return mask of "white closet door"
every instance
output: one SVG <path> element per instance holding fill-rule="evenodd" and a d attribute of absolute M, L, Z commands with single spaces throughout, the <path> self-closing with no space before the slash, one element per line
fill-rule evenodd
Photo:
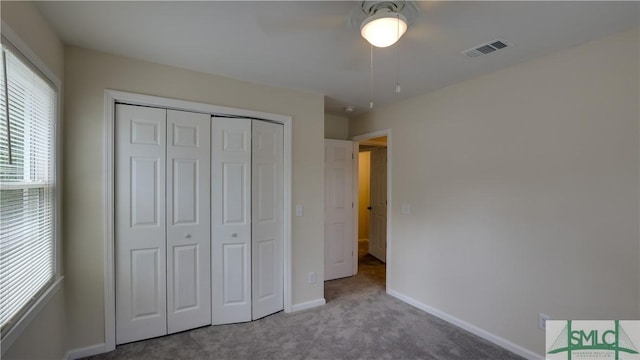
<path fill-rule="evenodd" d="M 212 118 L 212 191 L 211 195 L 212 213 L 212 321 L 213 325 L 247 321 L 251 321 L 251 149 L 251 119 L 234 119 Z"/>
<path fill-rule="evenodd" d="M 283 309 L 283 161 L 283 125 L 254 120 L 252 128 L 252 276 L 252 316 L 254 320 L 279 311 Z"/>
<path fill-rule="evenodd" d="M 353 275 L 353 245 L 354 241 L 352 229 L 353 225 L 353 163 L 353 143 L 350 141 L 325 139 L 325 274 L 325 281 Z"/>
<path fill-rule="evenodd" d="M 120 344 L 167 334 L 166 281 L 165 184 L 166 122 L 166 110 L 162 109 L 117 104 L 116 109 L 116 203 L 115 207 L 116 235 L 115 249 L 116 257 L 116 343 Z"/>
<path fill-rule="evenodd" d="M 167 280 L 168 334 L 211 324 L 210 234 L 210 115 L 179 111 L 167 110 Z"/>

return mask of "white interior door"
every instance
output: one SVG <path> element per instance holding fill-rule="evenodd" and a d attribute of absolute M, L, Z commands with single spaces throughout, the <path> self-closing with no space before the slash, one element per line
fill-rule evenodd
<path fill-rule="evenodd" d="M 247 321 L 251 320 L 251 183 L 251 119 L 236 119 L 212 118 L 212 165 L 211 169 L 212 189 L 211 197 L 212 215 L 212 324 L 222 324 Z"/>
<path fill-rule="evenodd" d="M 370 230 L 369 253 L 380 260 L 386 262 L 387 205 L 387 153 L 386 148 L 379 148 L 371 151 L 371 168 L 370 173 L 371 179 L 370 186 L 371 192 L 370 199 L 371 203 Z"/>
<path fill-rule="evenodd" d="M 252 125 L 252 319 L 257 319 L 279 311 L 283 309 L 283 136 L 283 125 L 253 120 Z"/>
<path fill-rule="evenodd" d="M 115 190 L 116 194 L 115 211 L 116 294 L 116 343 L 120 344 L 167 334 L 166 279 L 165 179 L 166 133 L 166 110 L 161 109 L 118 104 L 116 108 L 116 177 Z"/>
<path fill-rule="evenodd" d="M 180 111 L 167 110 L 167 280 L 168 334 L 211 324 L 210 233 L 210 135 L 210 115 Z"/>
<path fill-rule="evenodd" d="M 349 141 L 325 139 L 325 275 L 325 281 L 353 275 L 353 240 L 352 236 L 353 218 L 353 143 Z"/>

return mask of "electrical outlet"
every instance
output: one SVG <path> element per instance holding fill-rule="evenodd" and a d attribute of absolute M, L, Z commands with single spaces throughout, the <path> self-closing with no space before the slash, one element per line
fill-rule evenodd
<path fill-rule="evenodd" d="M 546 330 L 546 321 L 549 320 L 550 320 L 550 316 L 542 313 L 539 313 L 538 320 L 538 327 L 542 330 Z"/>
<path fill-rule="evenodd" d="M 309 272 L 308 277 L 308 283 L 312 284 L 316 283 L 316 273 L 314 272 Z"/>

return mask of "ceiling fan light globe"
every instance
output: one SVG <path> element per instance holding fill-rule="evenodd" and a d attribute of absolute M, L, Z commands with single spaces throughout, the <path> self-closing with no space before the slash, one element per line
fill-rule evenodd
<path fill-rule="evenodd" d="M 385 13 L 373 15 L 364 20 L 361 26 L 361 35 L 372 45 L 378 47 L 387 47 L 392 45 L 398 41 L 407 30 L 407 25 L 406 18 L 402 15 L 398 13 Z"/>

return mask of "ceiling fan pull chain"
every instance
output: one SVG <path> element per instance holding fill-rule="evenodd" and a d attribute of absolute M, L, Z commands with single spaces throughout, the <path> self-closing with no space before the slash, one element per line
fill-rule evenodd
<path fill-rule="evenodd" d="M 396 84 L 396 88 L 395 90 L 398 95 L 401 91 L 400 82 L 399 83 L 400 67 L 400 63 L 399 65 L 400 58 L 400 54 L 399 50 L 400 44 L 398 40 L 399 40 L 400 36 L 400 19 L 398 14 L 397 16 L 397 38 L 396 42 L 397 62 L 397 69 L 396 80 L 397 80 Z"/>
<path fill-rule="evenodd" d="M 371 110 L 373 107 L 373 45 L 370 45 L 370 101 L 369 106 Z"/>

